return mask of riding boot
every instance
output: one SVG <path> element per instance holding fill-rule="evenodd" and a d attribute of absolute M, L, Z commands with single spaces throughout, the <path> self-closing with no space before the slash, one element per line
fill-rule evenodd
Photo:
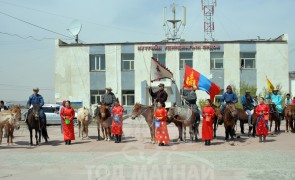
<path fill-rule="evenodd" d="M 115 143 L 118 143 L 119 139 L 117 134 L 113 137 L 115 137 Z"/>
<path fill-rule="evenodd" d="M 211 144 L 211 141 L 209 139 L 208 141 L 208 146 L 212 145 Z"/>
<path fill-rule="evenodd" d="M 209 145 L 208 144 L 208 141 L 206 139 L 205 141 L 205 146 Z"/>
<path fill-rule="evenodd" d="M 66 139 L 65 141 L 65 145 L 67 145 L 68 144 Z"/>
<path fill-rule="evenodd" d="M 123 136 L 119 135 L 118 138 L 118 143 L 121 143 L 121 137 Z"/>
<path fill-rule="evenodd" d="M 71 145 L 71 140 L 69 140 L 68 143 L 68 145 Z"/>

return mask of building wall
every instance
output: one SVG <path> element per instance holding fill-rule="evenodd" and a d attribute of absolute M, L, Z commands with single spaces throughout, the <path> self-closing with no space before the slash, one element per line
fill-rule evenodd
<path fill-rule="evenodd" d="M 284 43 L 266 44 L 268 43 L 257 43 L 256 63 L 257 73 L 257 84 L 258 94 L 262 91 L 265 86 L 266 88 L 266 75 L 273 84 L 275 86 L 279 84 L 282 86 L 282 91 L 287 92 L 289 91 L 289 87 L 288 56 L 288 44 Z"/>
<path fill-rule="evenodd" d="M 56 41 L 56 46 L 55 69 L 55 98 L 56 102 L 61 102 L 64 100 L 69 100 L 75 102 L 82 102 L 84 106 L 89 107 L 90 103 L 90 87 L 89 64 L 89 47 L 83 47 L 79 46 L 75 47 L 59 47 Z"/>
<path fill-rule="evenodd" d="M 226 89 L 227 84 L 228 85 L 232 85 L 236 86 L 237 89 L 240 89 L 240 44 L 232 43 L 230 44 L 224 44 L 224 61 L 223 59 L 224 65 L 224 85 L 223 89 Z"/>

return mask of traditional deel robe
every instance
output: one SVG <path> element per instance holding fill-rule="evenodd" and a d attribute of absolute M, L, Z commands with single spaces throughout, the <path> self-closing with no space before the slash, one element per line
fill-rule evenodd
<path fill-rule="evenodd" d="M 64 107 L 61 111 L 60 115 L 62 119 L 62 124 L 63 130 L 64 140 L 75 140 L 74 127 L 74 122 L 75 112 L 73 108 L 72 107 L 66 108 L 68 107 Z M 67 124 L 66 125 L 65 119 L 67 119 L 71 121 L 69 122 L 71 123 Z M 64 120 L 64 116 L 65 118 Z"/>
<path fill-rule="evenodd" d="M 266 98 L 267 99 L 271 99 L 274 104 L 275 104 L 277 108 L 279 113 L 282 113 L 283 108 L 282 110 L 282 104 L 281 106 L 282 102 L 282 98 L 281 95 L 277 94 L 278 95 L 272 94 L 271 95 L 267 95 Z"/>
<path fill-rule="evenodd" d="M 117 135 L 122 135 L 123 118 L 122 118 L 124 111 L 124 110 L 123 106 L 114 106 L 112 109 L 112 134 Z"/>
<path fill-rule="evenodd" d="M 270 109 L 268 105 L 266 104 L 262 104 L 258 105 L 255 111 L 255 112 L 258 116 L 258 118 L 256 124 L 256 134 L 258 135 L 262 135 L 267 136 L 268 134 L 268 124 Z M 261 115 L 259 114 L 264 113 L 264 115 Z"/>
<path fill-rule="evenodd" d="M 164 108 L 159 108 L 155 111 L 154 116 L 158 121 L 159 122 L 155 121 L 155 139 L 156 143 L 160 143 L 169 144 L 170 139 L 169 136 L 167 128 L 166 120 L 167 116 L 167 110 Z"/>
<path fill-rule="evenodd" d="M 214 110 L 211 106 L 207 106 L 203 108 L 202 114 L 203 120 L 202 125 L 203 123 L 202 128 L 202 140 L 213 140 L 213 120 L 211 120 L 215 117 Z M 204 115 L 207 114 L 207 116 Z"/>

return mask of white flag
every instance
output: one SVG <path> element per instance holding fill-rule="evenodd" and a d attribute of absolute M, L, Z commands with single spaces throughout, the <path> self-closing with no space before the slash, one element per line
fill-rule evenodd
<path fill-rule="evenodd" d="M 173 79 L 173 73 L 167 68 L 154 58 L 152 56 L 151 65 L 151 71 L 150 69 L 151 77 L 151 82 L 158 81 L 162 79 L 163 79 L 167 78 L 173 80 L 171 81 L 175 81 Z"/>

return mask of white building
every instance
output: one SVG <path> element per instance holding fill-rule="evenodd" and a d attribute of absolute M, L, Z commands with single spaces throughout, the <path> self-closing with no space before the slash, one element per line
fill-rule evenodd
<path fill-rule="evenodd" d="M 266 75 L 271 80 L 274 85 L 281 84 L 284 92 L 289 92 L 288 51 L 288 38 L 286 34 L 271 40 L 253 40 L 219 41 L 208 42 L 200 41 L 170 42 L 144 42 L 108 43 L 86 44 L 68 44 L 59 40 L 56 43 L 55 74 L 55 98 L 56 102 L 60 102 L 65 99 L 77 102 L 82 102 L 84 106 L 89 107 L 93 104 L 98 103 L 102 94 L 105 94 L 105 87 L 112 87 L 114 93 L 119 98 L 126 109 L 133 106 L 134 102 L 139 102 L 143 104 L 151 104 L 147 88 L 150 84 L 150 65 L 151 57 L 155 57 L 173 72 L 176 81 L 176 85 L 169 80 L 162 81 L 169 95 L 167 102 L 168 106 L 179 99 L 179 89 L 181 89 L 183 81 L 184 68 L 186 64 L 208 77 L 213 76 L 211 80 L 221 87 L 222 91 L 230 84 L 239 88 L 242 83 L 246 83 L 257 87 L 259 94 L 266 85 Z M 209 97 L 205 92 L 197 91 L 198 97 L 200 99 Z M 155 82 L 150 85 L 156 88 L 159 82 Z"/>

